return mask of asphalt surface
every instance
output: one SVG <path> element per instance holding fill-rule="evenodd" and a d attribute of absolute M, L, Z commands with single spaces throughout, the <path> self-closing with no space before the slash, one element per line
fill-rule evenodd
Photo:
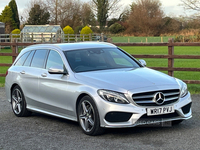
<path fill-rule="evenodd" d="M 192 107 L 193 109 L 193 118 L 189 120 L 183 122 L 179 125 L 174 126 L 170 127 L 139 127 L 123 129 L 108 129 L 103 135 L 97 136 L 88 136 L 82 133 L 78 123 L 66 120 L 45 115 L 38 114 L 34 113 L 32 116 L 19 118 L 14 115 L 11 109 L 11 105 L 7 101 L 5 97 L 5 92 L 4 88 L 0 88 L 0 150 L 48 150 L 46 149 L 58 150 L 67 149 L 65 150 L 76 149 L 98 150 L 104 149 L 108 150 L 115 149 L 164 149 L 184 150 L 192 149 L 196 150 L 200 148 L 200 95 L 192 95 L 193 103 Z"/>

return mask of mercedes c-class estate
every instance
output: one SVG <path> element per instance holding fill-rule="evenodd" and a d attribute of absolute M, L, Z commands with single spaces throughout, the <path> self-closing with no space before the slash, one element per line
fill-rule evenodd
<path fill-rule="evenodd" d="M 57 44 L 43 44 L 30 46 L 22 50 L 11 67 L 7 71 L 5 87 L 8 101 L 11 103 L 13 112 L 16 116 L 21 117 L 29 115 L 33 112 L 38 112 L 59 117 L 68 119 L 79 122 L 80 126 L 85 134 L 92 135 L 102 134 L 105 128 L 117 128 L 132 127 L 146 124 L 165 123 L 177 124 L 184 120 L 188 119 L 192 117 L 191 105 L 192 101 L 186 85 L 183 81 L 160 72 L 147 68 L 144 60 L 137 60 L 123 50 L 112 44 L 101 42 L 83 42 L 81 43 Z"/>

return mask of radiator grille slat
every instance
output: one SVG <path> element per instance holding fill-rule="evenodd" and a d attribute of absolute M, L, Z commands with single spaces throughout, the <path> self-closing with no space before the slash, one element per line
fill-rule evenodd
<path fill-rule="evenodd" d="M 153 91 L 140 93 L 136 93 L 132 95 L 132 98 L 137 105 L 144 106 L 160 106 L 174 103 L 178 101 L 179 99 L 180 92 L 179 89 L 170 89 L 172 90 L 167 90 Z M 157 92 L 162 92 L 164 94 L 165 98 L 165 102 L 161 105 L 156 104 L 153 100 L 154 97 L 156 93 L 159 93 Z"/>

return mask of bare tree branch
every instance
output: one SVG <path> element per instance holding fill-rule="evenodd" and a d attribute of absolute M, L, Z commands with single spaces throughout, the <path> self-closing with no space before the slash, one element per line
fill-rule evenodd
<path fill-rule="evenodd" d="M 191 10 L 200 11 L 200 1 L 198 0 L 181 0 L 182 3 L 184 3 L 180 5 L 182 6 L 187 10 Z"/>

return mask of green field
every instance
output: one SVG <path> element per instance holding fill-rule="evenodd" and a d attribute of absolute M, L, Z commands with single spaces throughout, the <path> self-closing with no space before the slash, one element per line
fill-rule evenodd
<path fill-rule="evenodd" d="M 164 46 L 156 46 L 146 47 L 136 46 L 132 47 L 124 46 L 125 47 L 120 47 L 129 53 L 132 54 L 168 54 L 168 47 Z M 174 63 L 174 67 L 187 68 L 200 68 L 200 60 L 198 59 L 175 59 Z M 178 46 L 174 48 L 174 53 L 177 55 L 200 55 L 200 47 L 197 46 L 193 47 L 186 46 L 182 47 L 180 46 Z M 200 72 L 179 71 L 178 71 L 175 71 L 174 74 L 175 77 L 184 80 L 200 80 Z M 147 58 L 143 59 L 147 62 L 147 67 L 167 67 L 168 65 L 168 60 L 166 59 L 156 59 Z M 200 85 L 198 84 L 188 84 L 188 87 L 192 94 L 193 93 L 200 93 Z M 167 71 L 163 71 L 163 72 L 167 74 Z"/>
<path fill-rule="evenodd" d="M 137 46 L 133 47 L 126 46 L 122 47 L 120 47 L 129 53 L 132 54 L 167 54 L 168 52 L 168 47 L 164 46 L 151 46 L 145 47 Z M 189 68 L 200 68 L 200 60 L 196 59 L 175 59 L 174 67 Z M 200 55 L 200 47 L 189 47 L 185 46 L 183 47 L 175 47 L 174 53 L 178 55 Z M 177 71 L 176 71 L 174 72 L 174 76 L 183 80 L 200 80 L 200 72 Z M 168 65 L 168 60 L 166 59 L 153 59 L 149 58 L 144 60 L 147 62 L 147 67 L 167 67 Z M 200 85 L 193 84 L 189 84 L 188 87 L 192 94 L 193 93 L 200 93 Z M 12 57 L 8 56 L 0 56 L 0 63 L 11 63 L 12 61 Z M 5 73 L 8 68 L 9 67 L 0 67 L 0 73 Z M 0 77 L 0 86 L 4 86 L 5 77 Z M 1 52 L 11 52 L 11 50 L 5 49 L 4 49 L 0 51 Z M 165 73 L 167 73 L 167 71 L 162 71 Z"/>
<path fill-rule="evenodd" d="M 168 39 L 171 38 L 175 38 L 175 36 L 159 37 L 142 37 L 126 36 L 113 36 L 111 37 L 114 43 L 129 43 L 127 42 L 134 43 L 144 43 L 149 42 L 147 43 L 152 43 L 156 42 L 157 43 L 164 42 L 168 42 Z"/>
<path fill-rule="evenodd" d="M 6 63 L 11 64 L 12 62 L 12 57 L 8 56 L 0 56 L 0 63 Z M 0 74 L 5 74 L 7 70 L 9 67 L 0 67 Z M 0 87 L 4 86 L 5 78 L 6 77 L 0 77 Z M 0 53 L 11 53 L 11 50 L 9 49 L 2 49 L 1 48 Z"/>

